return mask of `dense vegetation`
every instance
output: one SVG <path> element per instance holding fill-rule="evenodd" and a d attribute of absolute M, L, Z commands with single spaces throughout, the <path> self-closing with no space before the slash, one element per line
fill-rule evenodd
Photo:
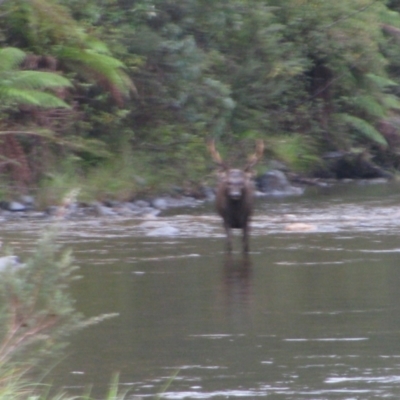
<path fill-rule="evenodd" d="M 359 155 L 394 173 L 400 168 L 400 70 L 400 1 L 396 0 L 306 0 L 2 0 L 0 4 L 0 132 L 0 170 L 3 187 L 33 188 L 44 186 L 56 199 L 72 186 L 83 186 L 82 198 L 129 198 L 139 192 L 168 189 L 177 185 L 181 191 L 196 189 L 209 173 L 210 162 L 204 144 L 206 137 L 213 136 L 237 158 L 252 147 L 254 138 L 263 138 L 267 146 L 267 158 L 280 160 L 293 170 L 304 174 L 330 176 L 329 154 L 350 154 Z"/>

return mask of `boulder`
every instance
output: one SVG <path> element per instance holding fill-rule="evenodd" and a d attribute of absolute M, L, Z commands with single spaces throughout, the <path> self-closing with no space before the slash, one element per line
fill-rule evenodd
<path fill-rule="evenodd" d="M 145 208 L 150 207 L 150 203 L 148 201 L 142 200 L 138 200 L 131 203 L 131 204 L 136 207 L 139 208 Z"/>
<path fill-rule="evenodd" d="M 165 198 L 156 198 L 152 200 L 151 205 L 155 208 L 160 210 L 164 210 L 168 208 L 168 200 Z"/>
<path fill-rule="evenodd" d="M 317 171 L 316 177 L 342 179 L 374 179 L 379 178 L 392 179 L 393 175 L 374 163 L 368 153 L 362 152 L 346 152 L 337 151 L 324 154 L 323 158 L 325 162 L 325 170 Z"/>
<path fill-rule="evenodd" d="M 116 215 L 115 211 L 111 208 L 104 205 L 98 202 L 96 202 L 93 204 L 96 214 L 99 216 L 114 216 Z"/>
<path fill-rule="evenodd" d="M 27 209 L 28 209 L 26 205 L 16 201 L 12 201 L 8 203 L 8 211 L 16 212 L 20 212 L 27 211 Z"/>
<path fill-rule="evenodd" d="M 34 208 L 35 204 L 35 200 L 33 196 L 28 195 L 24 195 L 20 197 L 21 204 L 22 203 L 30 210 L 32 210 Z"/>
<path fill-rule="evenodd" d="M 261 193 L 265 195 L 277 196 L 281 196 L 300 195 L 304 193 L 304 189 L 299 187 L 293 186 L 289 181 L 285 174 L 279 170 L 271 170 L 264 174 L 257 177 L 256 180 L 256 187 Z"/>

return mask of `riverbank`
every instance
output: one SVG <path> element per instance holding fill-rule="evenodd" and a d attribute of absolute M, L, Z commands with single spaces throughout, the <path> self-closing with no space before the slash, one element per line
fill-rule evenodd
<path fill-rule="evenodd" d="M 38 206 L 35 196 L 19 196 L 10 201 L 0 201 L 0 217 L 1 221 L 24 219 L 51 219 L 59 216 L 62 209 L 62 217 L 70 219 L 91 218 L 141 217 L 148 218 L 155 218 L 164 214 L 169 210 L 180 209 L 191 209 L 199 207 L 205 204 L 211 204 L 215 198 L 214 187 L 204 187 L 199 196 L 199 192 L 186 194 L 169 194 L 163 195 L 141 196 L 130 201 L 119 201 L 111 199 L 102 201 L 98 200 L 90 202 L 80 201 L 78 196 L 74 195 L 65 197 L 60 205 L 54 204 L 42 209 Z M 339 185 L 363 185 L 386 184 L 391 180 L 384 178 L 356 180 L 350 179 L 334 180 L 306 179 L 295 176 L 287 176 L 280 171 L 271 171 L 261 176 L 256 178 L 256 198 L 280 198 L 296 196 L 302 196 L 308 188 L 318 188 L 322 190 Z"/>

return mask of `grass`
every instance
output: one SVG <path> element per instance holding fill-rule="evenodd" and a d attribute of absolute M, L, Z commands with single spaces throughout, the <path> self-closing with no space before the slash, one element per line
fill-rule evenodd
<path fill-rule="evenodd" d="M 79 195 L 77 201 L 85 203 L 90 203 L 96 201 L 114 200 L 119 201 L 129 201 L 138 196 L 146 196 L 163 193 L 172 193 L 173 189 L 179 188 L 185 192 L 195 191 L 207 172 L 203 158 L 200 155 L 190 168 L 188 158 L 182 158 L 178 164 L 172 165 L 169 158 L 164 160 L 161 156 L 157 159 L 142 152 L 137 152 L 133 154 L 127 154 L 111 160 L 105 160 L 93 167 L 82 168 L 82 159 L 72 157 L 59 165 L 41 181 L 34 195 L 37 207 L 43 209 L 55 204 L 60 204 L 65 195 L 75 189 L 79 187 Z"/>
<path fill-rule="evenodd" d="M 43 209 L 51 205 L 58 204 L 62 201 L 66 194 L 79 187 L 79 194 L 78 201 L 89 203 L 93 201 L 116 200 L 122 201 L 131 199 L 139 190 L 139 186 L 132 166 L 128 164 L 121 159 L 114 162 L 106 162 L 94 168 L 90 168 L 84 173 L 80 167 L 78 162 L 73 162 L 60 165 L 56 171 L 42 180 L 35 196 L 38 208 Z"/>
<path fill-rule="evenodd" d="M 94 399 L 91 395 L 91 386 L 81 395 L 77 395 L 71 396 L 70 394 L 61 391 L 55 394 L 50 394 L 54 391 L 50 385 L 30 382 L 24 373 L 14 368 L 5 368 L 0 373 L 0 400 L 100 400 Z M 102 400 L 128 400 L 129 390 L 121 390 L 119 386 L 119 374 L 117 373 L 112 376 L 108 390 Z M 179 368 L 165 383 L 162 387 L 159 393 L 154 396 L 154 400 L 160 400 L 162 396 L 167 390 L 173 382 L 179 373 Z"/>
<path fill-rule="evenodd" d="M 84 394 L 71 396 L 70 394 L 61 391 L 55 394 L 49 394 L 53 391 L 51 386 L 49 385 L 38 383 L 33 383 L 16 369 L 6 369 L 0 377 L 0 400 L 96 400 L 90 395 L 91 389 L 89 388 Z M 103 399 L 106 400 L 125 400 L 128 394 L 128 390 L 121 391 L 119 387 L 119 374 L 114 374 L 110 383 L 108 391 Z"/>

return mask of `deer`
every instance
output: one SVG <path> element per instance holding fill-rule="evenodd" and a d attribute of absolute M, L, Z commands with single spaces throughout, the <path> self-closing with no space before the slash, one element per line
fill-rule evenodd
<path fill-rule="evenodd" d="M 207 146 L 213 160 L 218 167 L 218 182 L 216 190 L 216 209 L 218 213 L 222 218 L 227 239 L 226 246 L 228 252 L 232 252 L 232 229 L 241 229 L 243 234 L 242 236 L 243 254 L 249 253 L 249 244 L 250 222 L 254 206 L 254 190 L 252 178 L 254 173 L 253 168 L 262 157 L 264 149 L 264 143 L 261 139 L 256 141 L 256 151 L 248 159 L 247 163 L 243 169 L 234 169 L 229 167 L 222 159 L 219 153 L 216 149 L 214 140 L 209 140 Z"/>

